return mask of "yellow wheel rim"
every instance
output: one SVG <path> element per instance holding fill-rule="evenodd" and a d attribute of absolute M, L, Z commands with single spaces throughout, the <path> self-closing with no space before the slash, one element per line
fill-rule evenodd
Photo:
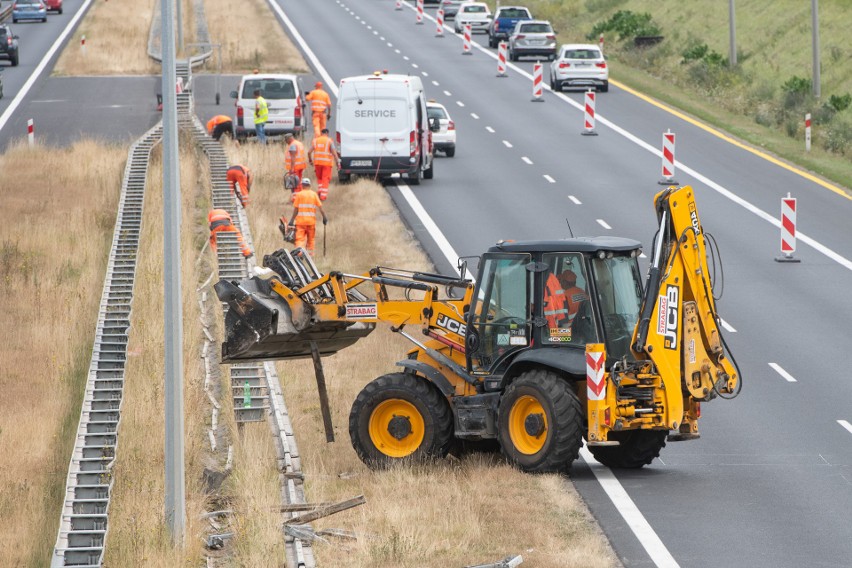
<path fill-rule="evenodd" d="M 508 425 L 510 438 L 516 450 L 524 455 L 533 455 L 540 451 L 543 447 L 547 438 L 547 417 L 544 408 L 536 398 L 528 395 L 523 395 L 515 402 L 510 411 Z"/>
<path fill-rule="evenodd" d="M 371 414 L 369 422 L 369 432 L 372 443 L 381 452 L 389 457 L 398 458 L 409 456 L 419 448 L 423 441 L 425 433 L 425 427 L 423 417 L 415 406 L 406 400 L 398 399 L 388 399 L 379 404 Z"/>

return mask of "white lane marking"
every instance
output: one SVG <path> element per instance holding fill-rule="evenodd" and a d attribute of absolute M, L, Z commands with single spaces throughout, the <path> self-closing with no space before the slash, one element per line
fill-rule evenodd
<path fill-rule="evenodd" d="M 773 362 L 767 364 L 788 382 L 796 382 L 798 381 L 794 377 L 784 370 L 781 366 Z"/>
<path fill-rule="evenodd" d="M 400 49 L 396 48 L 398 49 L 393 50 L 395 51 L 395 53 L 399 54 L 401 53 Z"/>
<path fill-rule="evenodd" d="M 432 84 L 435 86 L 439 86 L 439 82 L 434 80 L 432 80 Z"/>
<path fill-rule="evenodd" d="M 648 258 L 646 254 L 643 251 L 641 254 L 640 252 L 639 258 Z"/>
<path fill-rule="evenodd" d="M 719 317 L 720 323 L 725 330 L 731 333 L 736 333 L 737 330 L 726 321 L 724 319 L 720 318 Z"/>
<path fill-rule="evenodd" d="M 494 133 L 495 131 L 492 127 L 488 126 L 486 126 L 486 130 L 490 133 Z"/>
<path fill-rule="evenodd" d="M 502 140 L 503 144 L 508 148 L 513 148 L 513 145 L 509 142 L 506 140 Z"/>
<path fill-rule="evenodd" d="M 367 25 L 367 29 L 371 30 L 373 29 L 371 25 Z"/>
<path fill-rule="evenodd" d="M 387 42 L 387 46 L 389 47 L 393 47 L 393 44 L 391 42 Z"/>
<path fill-rule="evenodd" d="M 528 157 L 524 156 L 521 158 L 526 164 L 531 165 L 533 165 L 533 162 Z"/>
<path fill-rule="evenodd" d="M 421 71 L 421 73 L 424 77 L 428 77 L 430 75 L 425 71 Z"/>
<path fill-rule="evenodd" d="M 614 504 L 658 567 L 675 568 L 679 566 L 641 513 L 629 497 L 610 469 L 595 462 L 596 466 L 592 466 L 593 458 L 584 446 L 581 451 L 582 459 L 587 463 Z M 399 184 L 401 193 L 436 243 L 450 265 L 455 266 L 458 260 L 458 255 L 408 186 Z M 268 0 L 269 4 L 289 29 L 292 36 L 301 46 L 316 70 L 326 81 L 336 98 L 338 94 L 337 86 L 326 69 L 321 64 L 293 24 L 274 0 Z M 491 54 L 474 42 L 481 51 Z"/>
<path fill-rule="evenodd" d="M 74 27 L 86 12 L 88 7 L 92 2 L 92 0 L 86 0 L 76 13 L 33 71 L 20 90 L 0 117 L 0 132 L 2 130 L 12 115 L 17 109 L 47 65 L 52 59 L 54 55 L 74 28 Z"/>
<path fill-rule="evenodd" d="M 373 34 L 376 35 L 378 35 L 378 31 L 374 30 L 373 29 Z"/>
<path fill-rule="evenodd" d="M 610 230 L 613 228 L 607 224 L 603 219 L 596 219 L 597 223 L 603 227 L 605 229 Z"/>
<path fill-rule="evenodd" d="M 655 564 L 661 568 L 676 568 L 680 566 L 673 557 L 610 469 L 596 461 L 584 444 L 580 451 L 580 455 L 587 464 L 606 493 Z"/>
<path fill-rule="evenodd" d="M 409 57 L 407 56 L 403 56 L 403 59 L 407 61 L 409 60 Z M 400 50 L 397 49 L 396 51 L 395 49 L 396 53 L 400 53 Z"/>
<path fill-rule="evenodd" d="M 475 113 L 471 113 L 471 117 L 478 120 L 480 117 Z"/>
<path fill-rule="evenodd" d="M 414 63 L 413 63 L 410 65 L 414 68 L 419 68 L 418 64 Z"/>
<path fill-rule="evenodd" d="M 382 41 L 384 41 L 387 39 L 383 36 L 381 36 L 378 38 Z"/>
<path fill-rule="evenodd" d="M 543 176 L 545 180 L 546 180 L 550 183 L 556 183 L 556 180 L 551 176 L 547 174 L 544 174 Z"/>
<path fill-rule="evenodd" d="M 445 96 L 450 97 L 452 96 L 452 93 L 446 90 L 444 90 L 444 92 Z"/>
<path fill-rule="evenodd" d="M 852 433 L 852 424 L 845 420 L 837 420 L 837 423 L 851 433 Z"/>
<path fill-rule="evenodd" d="M 582 203 L 579 199 L 572 195 L 569 195 L 568 198 L 570 200 L 575 204 L 577 205 L 581 205 Z"/>
<path fill-rule="evenodd" d="M 456 101 L 456 103 L 459 107 L 463 107 L 465 106 L 463 102 L 459 101 Z"/>

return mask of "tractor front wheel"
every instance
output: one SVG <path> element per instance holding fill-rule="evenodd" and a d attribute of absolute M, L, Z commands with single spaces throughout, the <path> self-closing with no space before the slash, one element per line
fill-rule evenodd
<path fill-rule="evenodd" d="M 453 416 L 449 404 L 433 385 L 425 379 L 406 373 L 393 373 L 375 379 L 361 391 L 352 406 L 349 421 L 349 431 L 353 447 L 361 460 L 371 467 L 382 468 L 403 460 L 421 460 L 445 457 L 450 449 L 454 430 Z"/>
<path fill-rule="evenodd" d="M 551 371 L 533 370 L 522 374 L 509 386 L 501 398 L 498 416 L 501 448 L 508 460 L 524 471 L 538 473 L 566 471 L 578 456 L 584 428 L 582 407 L 572 385 Z"/>

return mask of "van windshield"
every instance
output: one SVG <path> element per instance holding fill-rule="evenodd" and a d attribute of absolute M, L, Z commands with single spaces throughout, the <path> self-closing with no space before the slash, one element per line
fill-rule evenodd
<path fill-rule="evenodd" d="M 259 88 L 263 97 L 270 100 L 291 99 L 295 99 L 296 95 L 295 87 L 292 81 L 287 79 L 268 79 L 260 78 L 258 79 L 251 79 L 244 82 L 241 98 L 247 99 L 254 98 L 254 91 Z"/>
<path fill-rule="evenodd" d="M 359 99 L 355 97 L 344 99 L 341 109 L 341 115 L 350 118 L 346 123 L 346 130 L 353 133 L 369 133 L 393 131 L 400 131 L 400 122 L 405 123 L 407 115 L 406 108 L 407 100 L 398 98 L 369 98 Z"/>

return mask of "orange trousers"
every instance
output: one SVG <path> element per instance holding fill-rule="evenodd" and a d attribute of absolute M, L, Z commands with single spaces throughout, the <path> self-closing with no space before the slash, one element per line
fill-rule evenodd
<path fill-rule="evenodd" d="M 312 119 L 314 131 L 314 137 L 320 137 L 322 129 L 326 128 L 327 124 L 327 119 L 325 111 L 320 113 L 312 113 Z"/>
<path fill-rule="evenodd" d="M 219 232 L 236 232 L 237 240 L 241 248 L 242 253 L 245 258 L 252 254 L 251 251 L 246 244 L 240 231 L 233 225 L 228 226 L 220 226 L 216 227 L 211 231 L 210 238 L 210 245 L 214 252 L 217 250 L 217 239 L 216 234 Z"/>
<path fill-rule="evenodd" d="M 314 257 L 315 249 L 316 224 L 306 225 L 302 225 L 296 224 L 296 230 L 295 241 L 294 245 L 297 247 L 302 247 L 306 248 L 310 255 Z"/>
<path fill-rule="evenodd" d="M 314 167 L 317 180 L 318 188 L 327 190 L 328 189 L 332 174 L 332 165 L 323 165 L 315 164 Z"/>

